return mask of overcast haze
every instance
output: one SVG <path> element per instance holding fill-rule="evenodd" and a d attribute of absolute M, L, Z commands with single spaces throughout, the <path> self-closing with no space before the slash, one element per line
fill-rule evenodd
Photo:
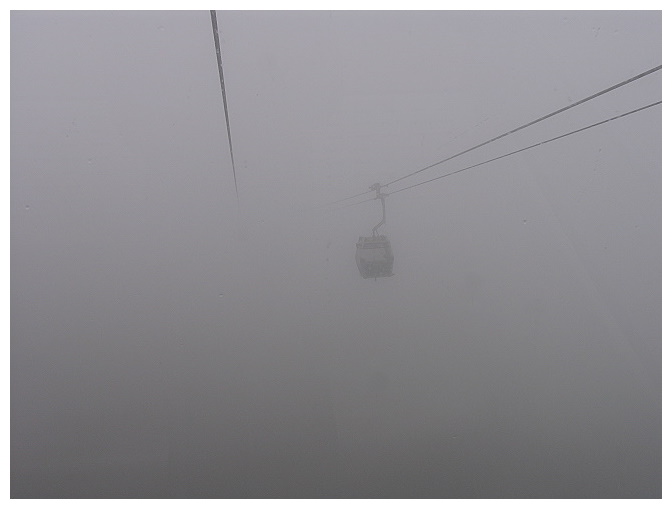
<path fill-rule="evenodd" d="M 11 15 L 11 496 L 15 498 L 193 498 L 336 497 L 359 498 L 659 498 L 661 491 L 661 105 L 519 154 L 388 197 L 386 227 L 395 254 L 394 277 L 362 280 L 355 263 L 355 243 L 380 220 L 380 203 L 371 201 L 343 209 L 324 205 L 413 172 L 663 63 L 660 11 L 496 12 L 217 11 L 240 200 L 237 205 L 209 12 L 183 11 L 13 11 Z M 662 100 L 661 71 L 390 187 L 392 191 Z"/>

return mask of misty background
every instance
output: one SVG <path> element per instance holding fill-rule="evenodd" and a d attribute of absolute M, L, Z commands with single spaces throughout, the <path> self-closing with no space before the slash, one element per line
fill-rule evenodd
<path fill-rule="evenodd" d="M 660 11 L 217 11 L 240 202 L 236 201 L 210 18 L 208 11 L 12 11 L 11 18 L 11 496 L 15 498 L 262 498 L 266 497 L 429 498 L 661 498 L 661 106 L 654 107 L 565 139 L 388 197 L 386 228 L 396 257 L 393 278 L 361 279 L 354 261 L 355 243 L 381 219 L 378 201 L 343 208 L 324 205 L 415 171 L 663 63 Z M 399 183 L 399 188 L 512 151 L 662 99 L 660 71 L 532 127 Z"/>

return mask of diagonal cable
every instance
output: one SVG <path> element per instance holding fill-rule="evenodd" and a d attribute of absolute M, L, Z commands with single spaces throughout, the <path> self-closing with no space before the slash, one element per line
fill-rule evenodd
<path fill-rule="evenodd" d="M 400 189 L 390 192 L 390 195 L 398 193 L 422 185 L 427 184 L 446 177 L 469 170 L 522 152 L 569 136 L 624 117 L 644 110 L 663 103 L 658 100 L 657 102 L 647 105 L 593 124 L 555 137 L 526 147 L 488 160 L 483 162 L 472 165 L 422 182 Z"/>
<path fill-rule="evenodd" d="M 219 35 L 216 12 L 215 10 L 211 10 L 210 12 L 212 24 L 215 47 L 217 61 L 221 87 L 222 96 L 224 108 L 228 139 L 231 159 L 237 200 L 239 200 L 234 156 L 233 151 L 231 134 L 228 110 L 225 86 L 222 62 Z"/>
<path fill-rule="evenodd" d="M 358 197 L 365 195 L 373 191 L 369 190 L 367 190 L 367 191 L 351 196 L 325 204 L 325 206 L 333 205 L 339 203 Z"/>
<path fill-rule="evenodd" d="M 383 187 L 391 185 L 412 176 L 474 150 L 538 123 L 551 117 L 575 107 L 628 84 L 633 82 L 662 69 L 662 65 L 655 67 L 605 89 L 585 98 L 543 116 L 516 128 L 470 148 L 462 151 L 449 157 L 425 167 L 387 183 Z"/>
<path fill-rule="evenodd" d="M 350 204 L 344 206 L 338 207 L 333 210 L 339 210 L 355 206 L 364 203 L 371 201 L 374 201 L 378 198 L 373 197 L 367 199 Z"/>

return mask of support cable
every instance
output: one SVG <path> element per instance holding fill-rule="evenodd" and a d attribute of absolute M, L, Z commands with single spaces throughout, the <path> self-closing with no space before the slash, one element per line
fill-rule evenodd
<path fill-rule="evenodd" d="M 646 76 L 662 69 L 662 64 L 635 76 L 578 101 L 536 119 L 516 128 L 477 145 L 462 151 L 449 157 L 389 182 L 382 187 L 386 187 L 450 160 L 493 142 L 538 123 L 551 117 L 575 107 L 642 78 Z"/>
<path fill-rule="evenodd" d="M 217 62 L 220 80 L 221 89 L 225 116 L 232 167 L 237 201 L 239 201 L 234 155 L 233 151 L 231 133 L 228 110 L 225 86 L 222 62 L 219 35 L 216 12 L 214 9 L 210 11 L 214 39 Z"/>
<path fill-rule="evenodd" d="M 426 184 L 430 183 L 443 178 L 450 176 L 511 156 L 522 152 L 569 136 L 598 126 L 650 108 L 654 106 L 662 104 L 662 100 L 630 111 L 590 125 L 555 137 L 526 147 L 464 168 L 409 186 L 390 192 L 390 195 L 394 194 Z"/>

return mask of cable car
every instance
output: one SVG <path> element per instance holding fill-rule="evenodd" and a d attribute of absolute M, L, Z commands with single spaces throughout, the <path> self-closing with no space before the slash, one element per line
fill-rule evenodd
<path fill-rule="evenodd" d="M 392 271 L 394 258 L 393 256 L 390 242 L 386 236 L 382 235 L 368 237 L 359 237 L 359 242 L 357 242 L 356 260 L 359 271 L 363 278 L 370 278 L 389 277 L 393 275 Z"/>
<path fill-rule="evenodd" d="M 381 199 L 383 214 L 383 218 L 373 229 L 373 234 L 369 237 L 360 237 L 356 245 L 356 252 L 355 259 L 361 276 L 366 279 L 371 278 L 390 277 L 394 274 L 392 273 L 394 258 L 390 242 L 386 235 L 378 235 L 377 231 L 385 222 L 385 198 L 387 195 L 380 192 L 380 184 L 373 184 L 370 189 L 377 191 L 376 199 Z"/>

